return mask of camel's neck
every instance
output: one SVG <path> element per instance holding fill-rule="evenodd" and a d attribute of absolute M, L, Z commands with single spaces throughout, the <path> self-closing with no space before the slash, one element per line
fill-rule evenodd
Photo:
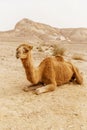
<path fill-rule="evenodd" d="M 27 78 L 31 83 L 35 83 L 36 77 L 36 70 L 33 65 L 31 53 L 29 53 L 27 58 L 22 60 L 23 66 L 24 66 Z"/>

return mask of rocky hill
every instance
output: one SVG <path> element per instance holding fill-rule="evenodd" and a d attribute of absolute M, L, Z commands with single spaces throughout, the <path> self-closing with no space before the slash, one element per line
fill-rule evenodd
<path fill-rule="evenodd" d="M 18 22 L 15 26 L 13 30 L 2 32 L 0 32 L 0 41 L 14 41 L 18 42 L 25 41 L 33 43 L 50 42 L 57 42 L 61 41 L 72 42 L 82 42 L 86 43 L 87 39 L 87 29 L 85 28 L 71 28 L 61 29 L 49 26 L 49 25 L 44 24 L 35 22 L 28 19 L 22 19 L 22 20 Z"/>

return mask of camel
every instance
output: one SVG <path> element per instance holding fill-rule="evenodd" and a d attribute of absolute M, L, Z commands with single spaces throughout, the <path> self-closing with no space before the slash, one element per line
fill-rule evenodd
<path fill-rule="evenodd" d="M 77 67 L 73 65 L 73 64 L 69 62 L 64 60 L 62 56 L 51 56 L 46 58 L 41 62 L 39 66 L 35 68 L 33 63 L 31 51 L 33 48 L 34 47 L 28 44 L 24 43 L 24 44 L 19 45 L 17 49 L 16 50 L 16 57 L 21 59 L 23 66 L 25 70 L 27 79 L 34 85 L 41 83 L 45 85 L 44 86 L 36 89 L 35 91 L 37 95 L 38 94 L 39 94 L 55 90 L 57 85 L 58 86 L 59 86 L 63 84 L 67 83 L 71 80 L 77 80 L 75 81 L 79 84 L 82 84 L 83 83 L 83 79 Z"/>

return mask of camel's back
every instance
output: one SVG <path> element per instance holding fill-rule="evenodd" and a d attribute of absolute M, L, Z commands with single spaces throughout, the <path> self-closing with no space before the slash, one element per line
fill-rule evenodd
<path fill-rule="evenodd" d="M 72 69 L 72 64 L 68 62 L 64 61 L 63 57 L 60 56 L 52 56 L 52 57 L 48 57 L 44 59 L 40 64 L 39 67 L 44 69 L 45 68 L 46 69 L 46 68 L 50 68 L 51 69 L 61 70 L 62 71 L 66 70 L 66 69 L 70 69 L 71 70 Z M 48 69 L 47 70 L 48 70 Z"/>

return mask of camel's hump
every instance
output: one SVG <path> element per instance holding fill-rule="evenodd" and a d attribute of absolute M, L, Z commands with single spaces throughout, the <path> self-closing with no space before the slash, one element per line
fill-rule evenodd
<path fill-rule="evenodd" d="M 55 58 L 59 61 L 64 61 L 63 57 L 58 55 L 59 56 L 55 56 Z"/>

